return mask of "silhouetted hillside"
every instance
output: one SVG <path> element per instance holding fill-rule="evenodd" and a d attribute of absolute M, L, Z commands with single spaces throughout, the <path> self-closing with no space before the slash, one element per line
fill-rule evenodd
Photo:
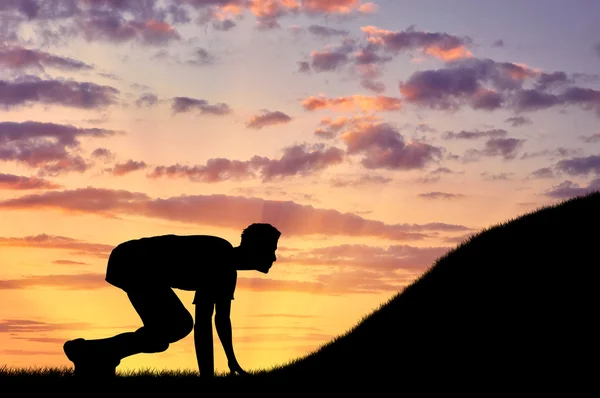
<path fill-rule="evenodd" d="M 310 355 L 264 375 L 281 380 L 310 379 L 311 383 L 320 379 L 327 384 L 339 382 L 355 385 L 367 380 L 374 387 L 378 384 L 404 384 L 418 381 L 432 384 L 441 383 L 445 380 L 472 385 L 485 382 L 489 386 L 511 385 L 520 380 L 530 383 L 541 382 L 545 387 L 572 376 L 581 377 L 591 373 L 596 361 L 598 301 L 596 269 L 599 264 L 600 191 L 536 211 L 487 229 L 465 241 L 442 257 L 420 278 L 349 331 Z"/>

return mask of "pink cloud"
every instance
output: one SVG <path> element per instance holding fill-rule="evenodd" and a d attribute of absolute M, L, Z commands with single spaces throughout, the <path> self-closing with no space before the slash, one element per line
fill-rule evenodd
<path fill-rule="evenodd" d="M 256 129 L 260 129 L 264 127 L 280 124 L 285 124 L 291 122 L 292 118 L 286 114 L 280 111 L 264 111 L 263 113 L 252 116 L 248 122 L 246 123 L 246 127 Z"/>
<path fill-rule="evenodd" d="M 353 95 L 345 97 L 329 98 L 322 96 L 312 96 L 302 100 L 302 104 L 305 110 L 313 111 L 321 109 L 327 109 L 345 112 L 357 110 L 362 112 L 377 111 L 393 111 L 401 109 L 401 100 L 393 97 L 377 96 L 374 97 L 358 95 Z"/>
<path fill-rule="evenodd" d="M 147 167 L 146 163 L 142 161 L 137 161 L 129 160 L 124 163 L 116 163 L 113 169 L 113 174 L 117 176 L 122 176 L 130 173 L 135 171 L 143 169 Z"/>
<path fill-rule="evenodd" d="M 17 210 L 45 209 L 59 211 L 71 214 L 93 214 L 109 217 L 117 215 L 135 215 L 199 225 L 207 225 L 241 230 L 252 223 L 263 222 L 274 225 L 287 236 L 302 236 L 320 234 L 332 236 L 372 236 L 393 240 L 421 240 L 429 237 L 427 231 L 464 231 L 470 228 L 458 225 L 440 223 L 416 224 L 389 224 L 379 221 L 366 219 L 351 213 L 344 213 L 331 209 L 317 209 L 312 206 L 301 205 L 290 201 L 274 201 L 236 196 L 217 195 L 201 196 L 181 196 L 153 199 L 143 193 L 87 187 L 73 190 L 53 191 L 0 201 L 0 209 Z"/>
<path fill-rule="evenodd" d="M 58 184 L 52 182 L 42 178 L 32 177 L 19 176 L 8 174 L 0 174 L 0 189 L 17 190 L 47 189 L 53 189 L 62 188 L 62 185 Z"/>

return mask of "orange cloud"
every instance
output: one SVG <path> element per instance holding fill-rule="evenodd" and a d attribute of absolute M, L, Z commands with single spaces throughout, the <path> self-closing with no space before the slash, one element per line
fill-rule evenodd
<path fill-rule="evenodd" d="M 60 249 L 73 251 L 74 254 L 81 254 L 104 258 L 108 256 L 113 247 L 110 245 L 90 243 L 67 237 L 47 235 L 48 234 L 40 234 L 35 236 L 17 237 L 0 237 L 0 246 L 15 247 L 23 247 L 45 249 Z"/>
<path fill-rule="evenodd" d="M 393 97 L 379 96 L 370 96 L 355 95 L 346 97 L 329 98 L 322 96 L 317 97 L 313 96 L 307 98 L 302 101 L 303 107 L 307 110 L 312 111 L 320 109 L 328 109 L 345 112 L 357 110 L 362 112 L 375 111 L 392 111 L 401 109 L 401 100 Z"/>

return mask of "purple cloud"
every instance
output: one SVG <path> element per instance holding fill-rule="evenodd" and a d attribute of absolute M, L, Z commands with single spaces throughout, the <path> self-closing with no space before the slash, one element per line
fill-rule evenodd
<path fill-rule="evenodd" d="M 205 100 L 186 97 L 174 97 L 172 105 L 173 114 L 188 112 L 196 110 L 202 114 L 223 115 L 231 114 L 231 109 L 227 104 L 219 103 L 211 105 Z"/>
<path fill-rule="evenodd" d="M 137 161 L 129 160 L 124 163 L 116 163 L 112 171 L 113 175 L 118 176 L 122 176 L 138 170 L 144 169 L 149 166 L 143 161 Z"/>
<path fill-rule="evenodd" d="M 28 68 L 32 68 L 42 72 L 48 67 L 59 69 L 64 71 L 87 70 L 92 70 L 94 67 L 83 62 L 75 60 L 71 58 L 57 56 L 38 50 L 27 49 L 21 46 L 15 45 L 0 44 L 0 66 L 11 69 L 18 69 L 23 70 Z"/>
<path fill-rule="evenodd" d="M 247 128 L 257 129 L 261 129 L 264 127 L 271 126 L 279 124 L 285 124 L 291 122 L 292 118 L 286 114 L 280 111 L 272 111 L 265 110 L 261 114 L 253 115 L 250 119 L 246 124 Z"/>
<path fill-rule="evenodd" d="M 514 117 L 510 117 L 505 120 L 505 122 L 509 124 L 513 127 L 517 127 L 530 124 L 533 122 L 528 118 L 523 116 L 516 116 Z"/>
<path fill-rule="evenodd" d="M 551 169 L 546 167 L 547 168 L 541 168 L 536 170 L 531 173 L 531 177 L 533 178 L 540 179 L 550 178 L 554 178 L 554 174 L 552 170 Z"/>
<path fill-rule="evenodd" d="M 368 169 L 375 169 L 379 168 L 397 170 L 408 170 L 424 168 L 430 163 L 442 157 L 442 149 L 420 142 L 412 142 L 406 143 L 398 131 L 390 125 L 385 123 L 364 125 L 345 132 L 342 138 L 347 147 L 348 155 L 359 154 L 364 154 L 361 164 Z"/>
<path fill-rule="evenodd" d="M 582 187 L 578 184 L 568 180 L 561 183 L 544 192 L 544 195 L 554 198 L 563 199 L 568 199 L 573 197 L 582 196 L 586 195 L 595 191 L 600 191 L 600 178 L 596 178 L 589 183 L 587 187 Z"/>
<path fill-rule="evenodd" d="M 328 27 L 319 25 L 310 25 L 307 30 L 312 34 L 318 36 L 325 37 L 342 36 L 346 36 L 350 33 L 347 31 Z"/>
<path fill-rule="evenodd" d="M 507 131 L 502 129 L 492 129 L 494 130 L 480 131 L 477 130 L 473 131 L 467 131 L 463 130 L 457 133 L 450 131 L 446 132 L 442 134 L 442 138 L 447 140 L 454 139 L 468 139 L 466 140 L 482 138 L 484 137 L 493 138 L 505 137 L 507 135 Z"/>
<path fill-rule="evenodd" d="M 159 101 L 157 96 L 151 93 L 143 93 L 136 101 L 136 105 L 139 107 L 151 107 L 157 105 Z"/>
<path fill-rule="evenodd" d="M 6 174 L 0 173 L 0 189 L 15 190 L 22 190 L 45 189 L 53 189 L 62 188 L 62 185 L 54 183 L 45 179 L 33 177 L 29 177 Z"/>
<path fill-rule="evenodd" d="M 438 199 L 443 199 L 445 200 L 450 199 L 454 199 L 463 197 L 466 195 L 440 192 L 429 192 L 425 193 L 417 194 L 420 198 L 437 200 Z"/>
<path fill-rule="evenodd" d="M 0 80 L 0 107 L 7 110 L 19 106 L 32 105 L 37 103 L 45 105 L 58 105 L 75 108 L 90 109 L 103 108 L 117 103 L 117 97 L 119 90 L 109 86 L 99 85 L 89 82 L 78 82 L 70 80 L 43 80 L 34 76 L 27 77 L 11 81 Z"/>
<path fill-rule="evenodd" d="M 55 175 L 71 171 L 84 172 L 89 166 L 85 160 L 76 153 L 80 148 L 79 137 L 89 137 L 102 138 L 115 135 L 120 132 L 112 130 L 93 128 L 78 128 L 71 125 L 26 121 L 21 123 L 13 122 L 0 122 L 0 161 L 15 161 L 33 168 L 38 168 L 38 176 Z"/>
<path fill-rule="evenodd" d="M 600 175 L 600 155 L 591 155 L 586 157 L 578 157 L 570 159 L 561 160 L 555 165 L 556 169 L 569 175 L 576 176 L 582 176 L 587 175 L 591 173 L 595 173 L 596 175 Z"/>
<path fill-rule="evenodd" d="M 600 132 L 587 136 L 580 137 L 581 141 L 582 140 L 586 143 L 595 143 L 600 142 Z"/>

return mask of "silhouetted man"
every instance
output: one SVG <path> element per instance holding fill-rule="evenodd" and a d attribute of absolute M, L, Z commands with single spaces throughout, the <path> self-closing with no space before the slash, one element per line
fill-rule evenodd
<path fill-rule="evenodd" d="M 168 235 L 149 237 L 124 242 L 113 249 L 108 260 L 106 281 L 125 291 L 144 325 L 136 331 L 124 333 L 110 338 L 95 340 L 77 339 L 65 342 L 63 349 L 66 355 L 75 364 L 75 375 L 113 375 L 122 358 L 139 353 L 156 353 L 165 351 L 171 343 L 177 342 L 194 330 L 194 339 L 198 364 L 201 376 L 214 377 L 214 356 L 212 334 L 212 316 L 215 309 L 215 327 L 225 352 L 231 372 L 239 374 L 247 374 L 238 363 L 233 350 L 230 311 L 237 280 L 237 270 L 256 270 L 266 274 L 276 260 L 275 252 L 281 233 L 270 224 L 252 224 L 242 232 L 240 246 L 234 247 L 226 240 L 218 237 L 205 235 Z M 195 321 L 171 288 L 194 291 Z"/>

